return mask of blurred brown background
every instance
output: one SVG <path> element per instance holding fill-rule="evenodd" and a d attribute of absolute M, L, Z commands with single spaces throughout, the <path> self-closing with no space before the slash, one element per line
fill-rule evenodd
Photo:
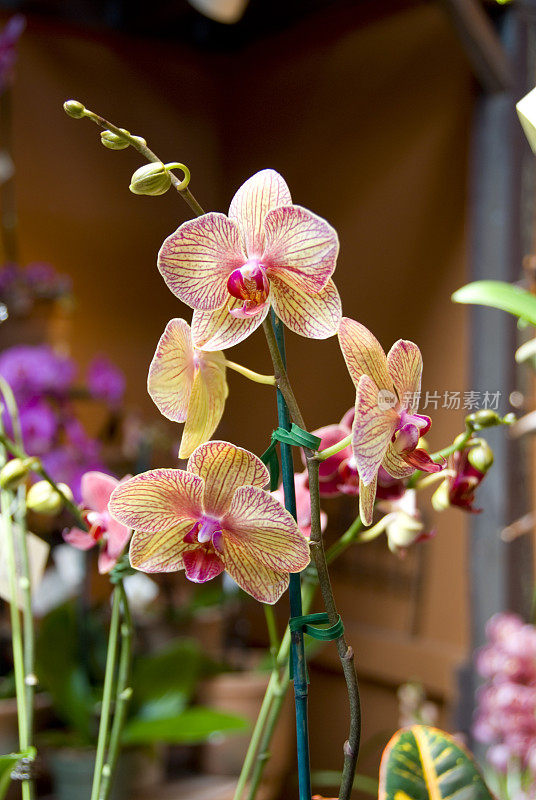
<path fill-rule="evenodd" d="M 387 349 L 400 336 L 418 342 L 424 356 L 424 391 L 467 390 L 465 310 L 451 304 L 450 293 L 466 280 L 466 206 L 467 158 L 475 84 L 459 42 L 440 4 L 378 2 L 329 7 L 293 22 L 287 29 L 222 52 L 123 35 L 92 33 L 31 17 L 21 45 L 14 99 L 15 150 L 22 263 L 43 259 L 73 276 L 77 307 L 68 333 L 73 355 L 84 365 L 97 350 L 108 353 L 128 374 L 128 405 L 140 408 L 147 417 L 158 414 L 145 391 L 147 367 L 166 322 L 175 315 L 190 319 L 191 311 L 170 294 L 156 270 L 156 254 L 163 239 L 188 217 L 188 209 L 173 192 L 159 198 L 137 197 L 128 192 L 129 175 L 142 163 L 135 152 L 111 152 L 100 146 L 97 127 L 65 117 L 61 103 L 71 97 L 144 138 L 163 160 L 187 162 L 192 172 L 191 188 L 204 209 L 225 211 L 236 188 L 256 170 L 272 166 L 285 176 L 295 201 L 326 217 L 338 229 L 342 249 L 335 277 L 346 314 L 369 326 Z M 397 720 L 395 688 L 406 679 L 418 679 L 447 709 L 455 700 L 455 667 L 467 656 L 468 626 L 464 515 L 456 510 L 433 519 L 438 536 L 405 562 L 398 562 L 381 541 L 363 556 L 357 549 L 338 572 L 335 587 L 363 685 L 364 739 L 395 730 Z M 309 430 L 339 420 L 355 399 L 336 339 L 318 342 L 287 335 L 288 365 Z M 313 767 L 338 769 L 347 725 L 343 689 L 333 649 L 325 648 L 311 673 L 310 705 Z M 231 373 L 228 406 L 217 436 L 262 453 L 276 424 L 273 392 Z M 438 410 L 429 439 L 432 448 L 444 446 L 462 429 L 465 410 Z M 261 332 L 232 350 L 231 359 L 268 373 L 269 361 Z M 339 506 L 325 504 L 333 526 L 338 522 Z M 377 752 L 360 769 L 377 769 Z"/>

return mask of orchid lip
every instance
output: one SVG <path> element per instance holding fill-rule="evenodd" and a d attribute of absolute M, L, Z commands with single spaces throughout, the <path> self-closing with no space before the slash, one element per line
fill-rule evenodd
<path fill-rule="evenodd" d="M 227 289 L 232 297 L 246 301 L 242 310 L 248 310 L 263 306 L 269 295 L 270 289 L 270 285 L 264 268 L 258 259 L 252 257 L 240 268 L 234 270 L 229 276 L 227 283 Z"/>
<path fill-rule="evenodd" d="M 221 523 L 219 520 L 206 516 L 197 521 L 187 533 L 184 537 L 183 541 L 189 544 L 199 543 L 203 545 L 211 543 L 218 552 L 222 552 L 223 549 L 222 542 L 223 537 L 221 529 Z"/>

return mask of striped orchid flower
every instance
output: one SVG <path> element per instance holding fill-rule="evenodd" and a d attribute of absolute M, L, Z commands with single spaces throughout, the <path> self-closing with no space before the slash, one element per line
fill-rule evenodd
<path fill-rule="evenodd" d="M 382 466 L 388 474 L 397 479 L 406 478 L 417 469 L 437 473 L 443 466 L 433 462 L 426 451 L 417 447 L 420 438 L 431 428 L 431 418 L 417 413 L 420 394 L 422 358 L 419 348 L 410 341 L 398 340 L 392 347 L 387 356 L 378 341 L 365 326 L 349 318 L 343 318 L 339 330 L 339 341 L 350 375 L 356 387 L 355 415 L 352 430 L 352 447 L 360 479 L 359 493 L 361 518 L 365 525 L 371 525 L 377 488 L 378 471 Z"/>
<path fill-rule="evenodd" d="M 179 458 L 188 458 L 199 445 L 209 440 L 220 422 L 228 393 L 224 355 L 220 352 L 205 352 L 197 349 L 193 344 L 191 328 L 184 319 L 172 319 L 168 324 L 159 342 L 149 369 L 147 391 L 164 417 L 185 424 L 179 451 Z"/>
<path fill-rule="evenodd" d="M 212 212 L 186 222 L 165 240 L 159 253 L 158 267 L 168 287 L 181 300 L 194 309 L 192 329 L 196 346 L 210 351 L 224 349 L 241 342 L 262 323 L 272 306 L 279 317 L 291 330 L 303 336 L 320 339 L 335 335 L 341 318 L 340 298 L 331 277 L 335 269 L 339 246 L 337 233 L 326 221 L 301 206 L 293 205 L 289 190 L 283 178 L 275 171 L 267 169 L 255 174 L 236 192 L 227 215 Z"/>
<path fill-rule="evenodd" d="M 147 573 L 173 572 L 184 569 L 187 579 L 202 584 L 226 571 L 242 589 L 261 602 L 274 604 L 289 585 L 289 573 L 301 571 L 310 561 L 308 543 L 292 516 L 269 492 L 262 490 L 269 480 L 268 470 L 254 454 L 227 442 L 211 441 L 200 446 L 191 454 L 186 470 L 159 469 L 140 474 L 118 486 L 111 498 L 109 508 L 113 519 L 136 530 L 131 541 L 130 556 L 132 567 Z"/>

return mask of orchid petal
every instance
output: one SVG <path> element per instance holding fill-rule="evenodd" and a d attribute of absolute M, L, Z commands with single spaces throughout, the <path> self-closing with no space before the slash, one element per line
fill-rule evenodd
<path fill-rule="evenodd" d="M 256 173 L 241 186 L 233 197 L 229 210 L 229 219 L 236 223 L 242 232 L 249 257 L 261 256 L 265 246 L 264 220 L 269 211 L 278 207 L 291 205 L 292 201 L 289 189 L 281 175 L 269 168 Z"/>
<path fill-rule="evenodd" d="M 229 309 L 235 309 L 242 308 L 243 304 L 242 300 L 230 298 L 230 303 L 215 311 L 194 311 L 192 322 L 192 334 L 194 343 L 197 348 L 207 351 L 222 350 L 237 344 L 245 339 L 262 324 L 268 313 L 270 305 L 266 304 L 262 311 L 255 315 L 244 317 L 237 317 L 231 314 Z"/>
<path fill-rule="evenodd" d="M 367 375 L 362 375 L 359 381 L 357 392 L 355 415 L 352 434 L 352 443 L 353 451 L 361 481 L 366 485 L 370 484 L 377 474 L 378 470 L 387 450 L 398 421 L 398 416 L 392 408 L 382 408 L 379 399 L 379 389 L 372 379 Z"/>
<path fill-rule="evenodd" d="M 225 563 L 225 568 L 231 577 L 244 591 L 260 602 L 271 604 L 276 603 L 289 586 L 289 573 L 275 570 L 260 563 L 256 558 L 256 554 L 251 554 L 243 544 L 235 541 L 227 541 L 225 552 L 222 557 Z"/>
<path fill-rule="evenodd" d="M 376 384 L 378 388 L 393 391 L 393 381 L 388 371 L 387 358 L 379 342 L 365 326 L 350 318 L 344 317 L 340 323 L 339 332 L 339 340 L 341 349 L 352 380 L 357 388 L 360 377 L 364 374 L 368 375 Z"/>
<path fill-rule="evenodd" d="M 117 559 L 122 553 L 131 537 L 131 529 L 112 519 L 110 519 L 107 525 L 107 531 L 106 548 L 111 557 Z"/>
<path fill-rule="evenodd" d="M 101 513 L 107 510 L 111 494 L 118 485 L 118 480 L 111 476 L 101 472 L 95 471 L 90 471 L 83 474 L 81 481 L 81 494 L 84 505 L 91 510 Z"/>
<path fill-rule="evenodd" d="M 388 474 L 392 477 L 398 479 L 403 479 L 409 477 L 416 469 L 406 462 L 395 448 L 394 444 L 391 441 L 387 450 L 382 465 Z"/>
<path fill-rule="evenodd" d="M 332 424 L 313 431 L 313 435 L 322 439 L 318 449 L 321 450 L 327 449 L 343 440 L 349 434 L 350 430 L 341 424 L 336 425 Z M 319 469 L 319 477 L 321 482 L 326 481 L 338 474 L 338 469 L 342 461 L 352 456 L 352 450 L 350 445 L 347 447 L 325 460 L 320 462 Z"/>
<path fill-rule="evenodd" d="M 195 520 L 202 514 L 202 494 L 204 485 L 202 479 L 183 470 L 171 469 L 156 469 L 138 475 L 120 484 L 112 494 L 109 505 L 109 512 L 115 520 L 137 531 L 154 532 L 171 530 L 184 519 Z"/>
<path fill-rule="evenodd" d="M 224 571 L 224 565 L 221 559 L 216 554 L 201 547 L 194 548 L 196 549 L 186 551 L 183 556 L 184 565 L 186 576 L 190 581 L 197 583 L 203 583 L 216 577 Z"/>
<path fill-rule="evenodd" d="M 199 369 L 194 379 L 188 412 L 179 450 L 179 458 L 188 458 L 196 447 L 210 439 L 222 417 L 228 392 L 226 376 L 225 358 L 221 352 L 200 354 L 200 360 Z"/>
<path fill-rule="evenodd" d="M 317 293 L 324 288 L 335 269 L 339 248 L 339 243 L 336 231 L 327 221 L 306 209 L 299 206 L 285 206 L 271 210 L 265 218 L 266 248 L 261 260 L 269 278 L 275 276 L 285 281 L 288 276 L 289 284 L 301 289 L 307 293 Z"/>
<path fill-rule="evenodd" d="M 235 224 L 224 215 L 219 213 L 210 213 L 184 223 L 165 240 L 158 255 L 158 267 L 169 289 L 183 302 L 195 309 L 210 310 L 221 308 L 228 298 L 227 279 L 234 270 L 242 267 L 247 259 L 243 249 L 238 229 Z"/>
<path fill-rule="evenodd" d="M 204 479 L 204 509 L 209 514 L 222 515 L 230 508 L 235 492 L 239 487 L 250 486 L 261 488 L 269 482 L 269 472 L 260 459 L 249 451 L 226 442 L 220 441 L 210 441 L 197 448 L 190 457 L 187 468 L 190 473 Z"/>
<path fill-rule="evenodd" d="M 99 574 L 106 574 L 110 572 L 112 568 L 116 565 L 117 561 L 117 557 L 115 557 L 110 553 L 109 548 L 105 545 L 101 550 L 98 557 L 98 568 Z"/>
<path fill-rule="evenodd" d="M 172 572 L 178 571 L 184 567 L 183 553 L 193 545 L 184 541 L 184 537 L 191 528 L 192 520 L 184 520 L 167 531 L 157 531 L 153 532 L 135 531 L 132 538 L 130 548 L 130 562 L 133 568 L 149 573 Z"/>
<path fill-rule="evenodd" d="M 276 498 L 269 493 L 254 486 L 242 486 L 235 491 L 230 509 L 222 521 L 222 528 L 224 535 L 224 552 L 227 552 L 228 542 L 233 542 L 236 547 L 243 547 L 258 562 L 277 571 L 298 572 L 305 568 L 310 560 L 309 546 L 293 517 Z"/>
<path fill-rule="evenodd" d="M 272 290 L 272 302 L 275 312 L 288 328 L 299 335 L 317 339 L 325 339 L 336 334 L 341 318 L 341 301 L 337 290 L 331 278 L 321 291 L 315 294 L 309 294 L 274 275 L 271 280 Z"/>
<path fill-rule="evenodd" d="M 97 542 L 93 536 L 87 532 L 77 528 L 73 528 L 63 533 L 63 537 L 64 541 L 78 549 L 86 551 L 95 546 Z"/>
<path fill-rule="evenodd" d="M 421 378 L 423 365 L 421 353 L 417 345 L 410 341 L 404 340 L 399 340 L 394 343 L 387 356 L 388 368 L 402 405 L 411 413 L 417 411 L 421 386 Z"/>
<path fill-rule="evenodd" d="M 195 372 L 194 353 L 190 327 L 187 322 L 181 319 L 172 319 L 168 323 L 160 339 L 149 369 L 147 389 L 149 394 L 163 416 L 177 422 L 182 422 L 186 421 Z"/>
<path fill-rule="evenodd" d="M 375 476 L 372 482 L 366 487 L 362 481 L 360 481 L 359 494 L 359 501 L 360 515 L 362 522 L 365 526 L 371 525 L 373 519 L 374 505 L 376 496 L 377 482 L 377 476 Z"/>

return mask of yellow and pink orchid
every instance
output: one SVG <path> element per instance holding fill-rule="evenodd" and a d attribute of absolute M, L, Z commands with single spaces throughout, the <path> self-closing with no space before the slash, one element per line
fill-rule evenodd
<path fill-rule="evenodd" d="M 98 564 L 99 572 L 103 574 L 110 572 L 123 552 L 131 536 L 130 528 L 118 522 L 110 516 L 108 505 L 112 492 L 121 484 L 117 479 L 107 474 L 95 471 L 90 471 L 83 474 L 81 481 L 81 491 L 83 507 L 82 514 L 90 530 L 86 531 L 75 527 L 64 532 L 63 537 L 65 541 L 80 550 L 88 550 L 100 544 Z"/>
<path fill-rule="evenodd" d="M 194 582 L 206 582 L 226 570 L 242 589 L 260 601 L 274 604 L 289 585 L 289 573 L 299 572 L 310 562 L 309 545 L 290 513 L 263 487 L 269 482 L 269 474 L 264 464 L 252 453 L 227 442 L 212 441 L 199 446 L 191 455 L 186 469 L 156 469 L 136 476 L 118 486 L 110 498 L 109 510 L 115 520 L 134 529 L 129 558 L 133 567 L 147 573 L 172 572 L 184 569 L 187 578 Z"/>
<path fill-rule="evenodd" d="M 349 318 L 343 318 L 339 330 L 339 341 L 350 375 L 356 387 L 355 415 L 352 430 L 352 447 L 360 479 L 359 495 L 361 516 L 365 525 L 371 524 L 376 495 L 378 472 L 381 465 L 392 478 L 404 479 L 417 469 L 435 473 L 442 469 L 442 465 L 434 463 L 426 451 L 418 447 L 419 439 L 426 434 L 432 424 L 429 417 L 418 414 L 422 369 L 422 358 L 418 345 L 406 340 L 398 340 L 386 355 L 379 342 L 365 326 Z"/>
<path fill-rule="evenodd" d="M 205 352 L 197 349 L 193 343 L 191 329 L 184 319 L 172 319 L 167 325 L 158 345 L 149 369 L 147 386 L 149 394 L 162 414 L 173 421 L 185 423 L 179 451 L 179 458 L 188 458 L 199 445 L 209 440 L 220 422 L 228 393 L 225 358 L 222 352 Z"/>
<path fill-rule="evenodd" d="M 236 192 L 227 215 L 211 212 L 184 223 L 163 242 L 158 259 L 158 267 L 168 287 L 181 300 L 194 309 L 192 332 L 196 346 L 210 351 L 228 348 L 249 336 L 264 320 L 272 306 L 282 322 L 299 335 L 320 339 L 336 334 L 341 317 L 340 298 L 331 277 L 335 269 L 339 246 L 337 232 L 325 220 L 304 208 L 293 204 L 287 184 L 277 172 L 267 168 L 255 174 Z"/>

